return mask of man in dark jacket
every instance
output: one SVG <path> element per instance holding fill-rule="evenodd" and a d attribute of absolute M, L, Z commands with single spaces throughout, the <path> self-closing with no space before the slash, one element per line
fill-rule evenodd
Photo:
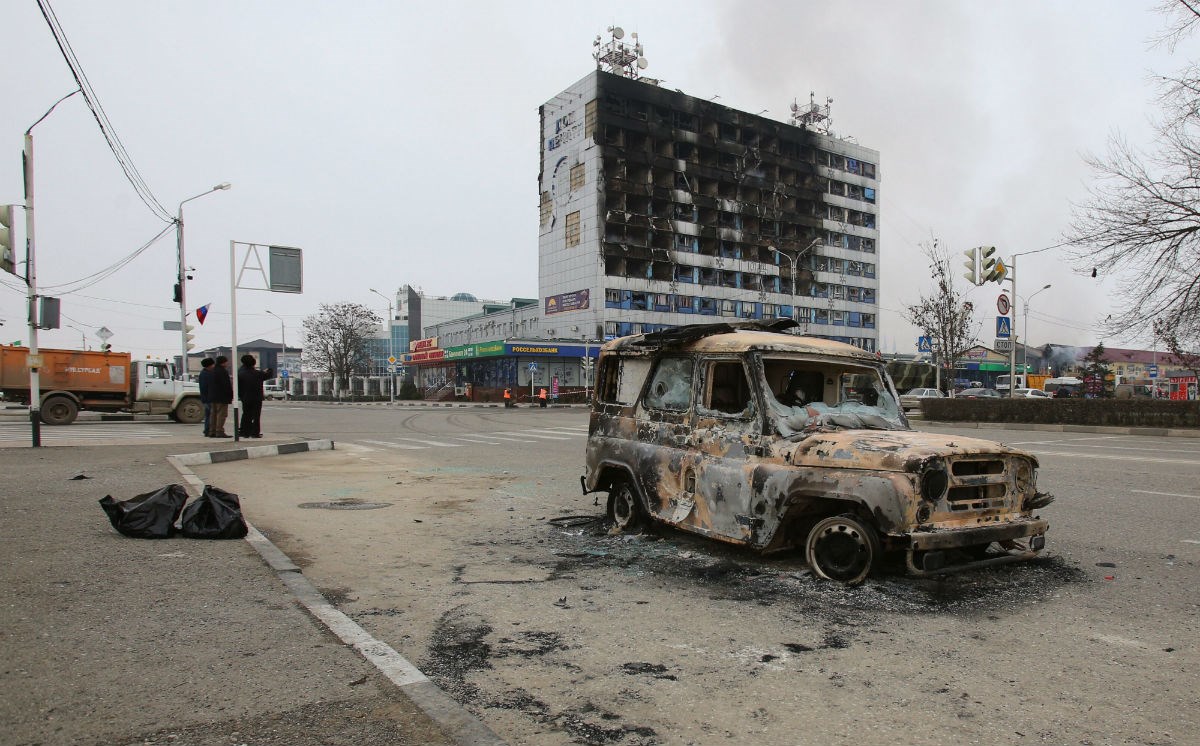
<path fill-rule="evenodd" d="M 239 435 L 244 438 L 261 438 L 261 410 L 264 397 L 263 390 L 264 381 L 274 377 L 272 369 L 261 371 L 255 369 L 256 359 L 248 354 L 241 357 L 242 366 L 238 372 L 238 397 L 242 404 L 242 416 L 239 426 Z"/>
<path fill-rule="evenodd" d="M 233 389 L 232 380 L 228 367 L 228 359 L 224 356 L 218 356 L 215 361 L 208 387 L 211 410 L 209 437 L 227 438 L 231 436 L 224 431 L 229 406 L 233 400 Z"/>
<path fill-rule="evenodd" d="M 208 438 L 210 431 L 211 402 L 209 396 L 209 387 L 211 383 L 212 372 L 215 362 L 213 358 L 205 358 L 201 361 L 202 369 L 198 377 L 198 381 L 200 394 L 200 399 L 204 409 L 203 433 Z"/>

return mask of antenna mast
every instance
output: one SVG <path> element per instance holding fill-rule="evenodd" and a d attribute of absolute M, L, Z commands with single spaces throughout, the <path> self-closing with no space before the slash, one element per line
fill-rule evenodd
<path fill-rule="evenodd" d="M 611 36 L 610 40 L 603 42 L 601 36 L 597 35 L 593 43 L 593 55 L 598 68 L 606 72 L 637 80 L 641 77 L 640 72 L 648 67 L 648 62 L 643 55 L 643 46 L 638 40 L 638 35 L 635 31 L 631 35 L 631 42 L 622 42 L 626 32 L 620 27 L 614 26 L 607 29 Z"/>
<path fill-rule="evenodd" d="M 810 91 L 810 104 L 801 106 L 795 98 L 790 107 L 792 124 L 805 129 L 814 130 L 826 135 L 831 135 L 831 110 L 832 98 L 826 97 L 825 105 L 821 106 L 815 102 L 815 93 Z"/>

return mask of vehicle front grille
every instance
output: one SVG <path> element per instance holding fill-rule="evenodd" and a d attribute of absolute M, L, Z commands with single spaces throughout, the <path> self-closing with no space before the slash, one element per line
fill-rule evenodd
<path fill-rule="evenodd" d="M 951 463 L 951 483 L 948 490 L 947 499 L 950 510 L 957 512 L 964 511 L 980 511 L 1004 507 L 1009 480 L 1005 470 L 1005 460 L 996 458 L 958 459 Z"/>

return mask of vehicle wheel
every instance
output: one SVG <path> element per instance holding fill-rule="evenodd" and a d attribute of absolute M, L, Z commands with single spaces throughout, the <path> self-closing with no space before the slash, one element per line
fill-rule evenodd
<path fill-rule="evenodd" d="M 173 413 L 174 419 L 178 422 L 185 424 L 198 424 L 203 422 L 204 416 L 204 410 L 203 405 L 197 397 L 189 397 L 182 400 Z"/>
<path fill-rule="evenodd" d="M 817 576 L 851 585 L 861 584 L 873 570 L 882 553 L 880 542 L 874 529 L 853 515 L 846 514 L 827 518 L 820 521 L 810 530 L 806 544 L 806 560 Z"/>
<path fill-rule="evenodd" d="M 75 421 L 78 413 L 78 408 L 74 401 L 64 396 L 55 396 L 45 401 L 41 407 L 40 414 L 42 421 L 49 425 L 68 425 Z"/>
<path fill-rule="evenodd" d="M 613 522 L 615 530 L 619 532 L 640 530 L 646 523 L 646 514 L 637 491 L 628 479 L 620 478 L 613 484 L 609 494 L 607 509 L 608 518 Z"/>

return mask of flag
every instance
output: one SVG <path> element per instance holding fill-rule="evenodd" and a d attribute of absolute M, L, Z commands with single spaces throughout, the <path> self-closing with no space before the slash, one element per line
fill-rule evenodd
<path fill-rule="evenodd" d="M 195 314 L 198 322 L 203 325 L 205 320 L 208 313 L 210 303 L 205 305 L 197 308 Z"/>

